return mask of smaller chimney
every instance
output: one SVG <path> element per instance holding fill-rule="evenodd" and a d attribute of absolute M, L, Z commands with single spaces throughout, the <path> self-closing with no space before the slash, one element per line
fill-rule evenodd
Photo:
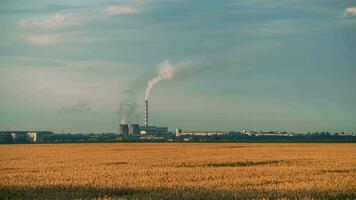
<path fill-rule="evenodd" d="M 145 100 L 145 127 L 149 126 L 148 125 L 148 100 Z"/>

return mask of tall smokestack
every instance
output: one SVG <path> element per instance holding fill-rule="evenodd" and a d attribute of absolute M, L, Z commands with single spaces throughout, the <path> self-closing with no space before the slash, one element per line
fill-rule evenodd
<path fill-rule="evenodd" d="M 148 101 L 146 98 L 145 103 L 145 125 L 147 128 L 148 124 Z"/>

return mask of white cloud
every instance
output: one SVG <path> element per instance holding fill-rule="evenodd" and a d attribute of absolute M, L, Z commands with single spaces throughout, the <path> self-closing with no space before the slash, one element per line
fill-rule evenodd
<path fill-rule="evenodd" d="M 108 6 L 101 12 L 97 11 L 97 12 L 82 14 L 81 15 L 73 13 L 71 14 L 64 14 L 58 13 L 52 16 L 46 18 L 38 19 L 20 19 L 19 24 L 22 28 L 31 29 L 50 29 L 63 27 L 74 26 L 81 24 L 83 22 L 87 21 L 104 19 L 108 17 L 108 16 L 112 16 L 122 14 L 130 14 L 137 13 L 138 9 L 134 7 L 130 6 Z"/>
<path fill-rule="evenodd" d="M 28 29 L 36 28 L 40 28 L 44 29 L 61 27 L 66 26 L 71 26 L 80 24 L 81 20 L 82 21 L 81 17 L 73 15 L 65 15 L 58 13 L 52 17 L 45 19 L 38 20 L 30 19 L 24 19 L 20 20 L 19 25 L 24 28 L 30 28 Z"/>
<path fill-rule="evenodd" d="M 81 32 L 65 32 L 67 33 L 49 34 L 26 34 L 20 35 L 20 37 L 29 43 L 39 45 L 48 45 L 66 42 L 76 43 L 85 42 L 92 42 L 97 41 L 97 39 L 92 37 L 87 36 Z"/>
<path fill-rule="evenodd" d="M 89 21 L 95 21 L 104 20 L 114 15 L 129 14 L 137 13 L 138 9 L 133 6 L 128 5 L 126 6 L 109 6 L 102 10 L 98 10 L 93 12 L 78 14 L 77 13 L 65 14 L 58 13 L 52 16 L 39 19 L 21 19 L 18 24 L 21 27 L 27 31 L 19 34 L 20 38 L 21 38 L 31 44 L 40 45 L 48 45 L 66 42 L 71 42 L 75 43 L 82 42 L 91 42 L 98 41 L 98 38 L 92 37 L 87 36 L 88 33 L 75 32 L 68 32 L 68 30 L 63 30 L 60 32 L 55 33 L 52 29 L 56 29 L 65 27 L 76 26 Z"/>
<path fill-rule="evenodd" d="M 345 9 L 344 14 L 347 15 L 356 15 L 356 7 L 349 7 Z"/>
<path fill-rule="evenodd" d="M 49 35 L 23 35 L 22 38 L 28 42 L 28 43 L 42 45 L 54 44 L 59 42 L 59 36 L 56 34 L 52 34 L 54 35 L 47 34 Z"/>
<path fill-rule="evenodd" d="M 130 14 L 137 13 L 138 11 L 137 9 L 133 7 L 121 6 L 110 6 L 105 9 L 104 8 L 104 12 L 108 14 L 109 15 L 113 15 L 126 14 Z"/>

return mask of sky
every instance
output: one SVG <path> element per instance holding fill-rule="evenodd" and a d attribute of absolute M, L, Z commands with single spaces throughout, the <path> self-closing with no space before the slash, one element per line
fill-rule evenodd
<path fill-rule="evenodd" d="M 115 132 L 122 117 L 126 117 L 129 122 L 143 124 L 145 91 L 148 81 L 156 77 L 160 67 L 167 64 L 174 70 L 174 74 L 154 87 L 149 95 L 150 124 L 187 130 L 283 130 L 296 132 L 329 131 L 356 132 L 356 1 L 352 0 L 218 0 L 87 0 L 83 1 L 55 0 L 0 0 L 0 130 L 49 130 L 57 133 L 68 132 Z"/>

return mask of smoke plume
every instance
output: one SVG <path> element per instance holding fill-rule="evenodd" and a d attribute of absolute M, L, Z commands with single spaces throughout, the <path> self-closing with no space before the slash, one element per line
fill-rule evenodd
<path fill-rule="evenodd" d="M 62 107 L 60 111 L 58 112 L 61 114 L 73 114 L 86 113 L 95 114 L 95 113 L 92 109 L 89 104 L 89 102 L 85 101 L 80 101 L 72 105 L 66 107 Z"/>
<path fill-rule="evenodd" d="M 147 100 L 149 97 L 151 90 L 158 84 L 163 81 L 172 79 L 174 75 L 175 70 L 173 66 L 170 62 L 169 60 L 165 60 L 159 65 L 158 72 L 157 76 L 150 80 L 147 85 L 145 96 L 145 100 Z"/>
<path fill-rule="evenodd" d="M 120 104 L 118 112 L 120 121 L 120 124 L 126 124 L 136 120 L 138 118 L 137 110 L 138 104 L 137 106 L 135 90 L 126 90 L 122 92 L 122 94 L 124 97 L 123 101 Z"/>
<path fill-rule="evenodd" d="M 120 123 L 122 124 L 126 124 L 133 119 L 131 119 L 131 118 L 136 109 L 137 106 L 135 101 L 128 100 L 124 100 L 120 105 L 119 111 Z"/>
<path fill-rule="evenodd" d="M 199 76 L 204 73 L 211 71 L 215 74 L 228 69 L 238 67 L 240 74 L 245 73 L 250 73 L 251 69 L 247 67 L 250 62 L 255 59 L 256 55 L 259 56 L 269 54 L 271 49 L 275 49 L 279 47 L 279 44 L 271 43 L 269 42 L 261 46 L 260 42 L 256 43 L 250 43 L 242 48 L 236 49 L 232 51 L 224 52 L 216 55 L 214 59 L 203 57 L 192 60 L 190 59 L 172 64 L 169 60 L 163 61 L 158 67 L 158 71 L 156 77 L 150 80 L 146 78 L 151 76 L 151 72 L 146 72 L 129 84 L 129 89 L 122 94 L 127 97 L 120 103 L 119 116 L 123 122 L 127 121 L 129 122 L 138 119 L 139 115 L 137 112 L 138 105 L 136 99 L 142 94 L 142 90 L 146 87 L 145 101 L 148 99 L 151 91 L 156 85 L 165 80 L 176 81 L 176 82 Z M 269 46 L 272 48 L 261 48 L 264 46 Z"/>
<path fill-rule="evenodd" d="M 138 112 L 138 107 L 137 98 L 142 94 L 142 90 L 146 87 L 146 91 L 145 98 L 147 100 L 149 96 L 151 91 L 156 85 L 162 81 L 167 80 L 180 80 L 196 74 L 198 70 L 191 69 L 192 62 L 188 61 L 173 64 L 169 60 L 165 60 L 159 65 L 156 77 L 150 80 L 147 79 L 151 74 L 151 72 L 147 72 L 136 78 L 130 83 L 128 88 L 121 93 L 123 98 L 120 103 L 118 112 L 121 125 L 123 124 L 131 123 L 138 120 L 140 115 Z M 155 76 L 153 72 L 151 76 Z"/>

